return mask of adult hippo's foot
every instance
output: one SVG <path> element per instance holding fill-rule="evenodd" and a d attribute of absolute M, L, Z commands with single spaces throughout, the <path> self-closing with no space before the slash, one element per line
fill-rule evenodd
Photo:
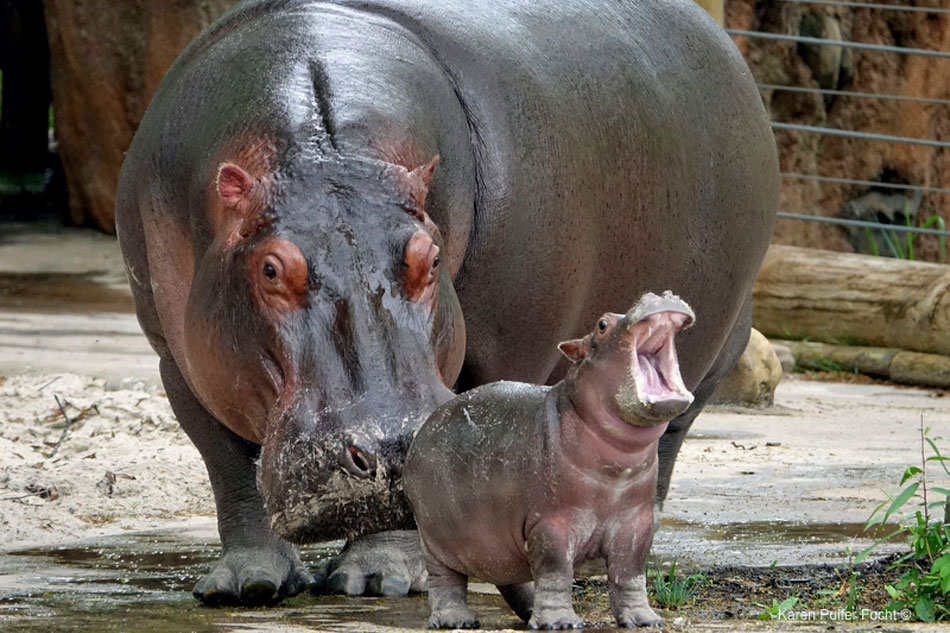
<path fill-rule="evenodd" d="M 351 540 L 329 564 L 326 584 L 328 592 L 353 596 L 362 595 L 404 596 L 411 592 L 426 591 L 427 573 L 417 531 L 388 531 Z"/>
<path fill-rule="evenodd" d="M 169 401 L 181 425 L 201 454 L 207 467 L 216 501 L 219 534 L 222 542 L 223 556 L 214 569 L 199 580 L 193 591 L 196 598 L 211 606 L 237 605 L 252 606 L 274 605 L 286 597 L 297 595 L 315 584 L 314 577 L 306 570 L 294 546 L 270 531 L 262 500 L 255 485 L 256 472 L 255 461 L 259 454 L 259 447 L 237 436 L 215 420 L 196 399 L 182 377 L 176 364 L 170 358 L 163 358 L 160 364 L 161 374 Z"/>
<path fill-rule="evenodd" d="M 236 548 L 226 553 L 211 572 L 200 579 L 193 589 L 193 595 L 202 602 L 210 606 L 272 606 L 287 597 L 293 597 L 316 585 L 314 577 L 302 563 L 293 546 L 283 541 L 277 541 L 268 545 Z"/>

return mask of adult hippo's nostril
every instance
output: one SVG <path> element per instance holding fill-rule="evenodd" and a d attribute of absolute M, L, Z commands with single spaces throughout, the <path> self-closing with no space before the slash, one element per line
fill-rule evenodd
<path fill-rule="evenodd" d="M 344 452 L 342 461 L 344 469 L 349 473 L 357 477 L 364 478 L 370 478 L 375 476 L 377 463 L 374 455 L 366 451 L 355 445 L 350 445 Z"/>

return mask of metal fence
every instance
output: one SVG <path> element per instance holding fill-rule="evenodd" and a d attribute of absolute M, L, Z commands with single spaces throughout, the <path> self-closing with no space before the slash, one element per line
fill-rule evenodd
<path fill-rule="evenodd" d="M 801 44 L 850 48 L 870 54 L 891 55 L 914 55 L 945 59 L 950 59 L 950 52 L 863 42 L 820 38 L 780 33 L 741 30 L 726 28 L 727 32 L 734 37 L 795 42 Z M 944 150 L 950 149 L 950 142 L 927 138 L 917 138 L 884 134 L 873 130 L 854 130 L 798 124 L 790 122 L 774 121 L 771 126 L 776 133 L 791 132 L 843 137 L 860 140 L 918 145 Z M 938 228 L 908 226 L 810 214 L 801 209 L 784 209 L 778 214 L 780 218 L 821 222 L 860 229 L 939 236 L 941 259 L 945 261 L 945 238 L 950 237 L 950 231 L 945 230 L 942 218 L 937 217 Z M 761 90 L 800 92 L 855 99 L 878 99 L 929 104 L 936 106 L 950 106 L 950 99 L 944 99 L 799 86 L 758 83 Z M 786 180 L 807 180 L 819 182 L 861 186 L 882 190 L 913 191 L 919 195 L 930 194 L 941 195 L 950 193 L 950 188 L 908 184 L 900 184 L 826 175 L 783 172 L 781 176 Z M 804 5 L 820 5 L 836 7 L 934 14 L 950 14 L 950 8 L 908 6 L 900 4 L 883 4 L 837 0 L 778 0 L 782 2 Z M 950 107 L 946 114 L 950 118 Z"/>

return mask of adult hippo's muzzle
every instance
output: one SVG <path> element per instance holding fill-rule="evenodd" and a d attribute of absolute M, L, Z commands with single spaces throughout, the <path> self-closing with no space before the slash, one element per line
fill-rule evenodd
<path fill-rule="evenodd" d="M 291 542 L 302 543 L 353 537 L 381 531 L 414 527 L 411 509 L 405 496 L 401 479 L 404 460 L 413 434 L 429 412 L 453 395 L 447 388 L 424 400 L 416 410 L 405 409 L 400 413 L 392 402 L 380 418 L 350 407 L 340 412 L 325 411 L 314 414 L 301 404 L 286 412 L 265 441 L 258 469 L 258 487 L 264 499 L 272 530 Z M 346 420 L 345 428 L 340 422 Z"/>

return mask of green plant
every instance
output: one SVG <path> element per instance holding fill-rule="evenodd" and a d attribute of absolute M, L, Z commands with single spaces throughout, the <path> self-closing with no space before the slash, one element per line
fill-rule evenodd
<path fill-rule="evenodd" d="M 881 543 L 904 533 L 910 537 L 911 552 L 899 559 L 891 568 L 904 570 L 898 581 L 884 587 L 892 600 L 887 608 L 893 610 L 912 609 L 919 619 L 925 621 L 936 621 L 950 618 L 950 490 L 928 484 L 927 465 L 932 462 L 938 463 L 948 478 L 950 473 L 946 463 L 950 458 L 943 456 L 936 442 L 944 439 L 939 437 L 929 438 L 929 428 L 924 429 L 922 416 L 919 430 L 920 440 L 920 466 L 908 466 L 902 475 L 900 486 L 907 484 L 898 494 L 879 505 L 873 512 L 865 526 L 865 531 L 884 523 L 893 516 L 897 516 L 907 505 L 917 508 L 901 522 L 900 527 L 867 548 L 858 555 L 856 562 L 863 560 Z"/>
<path fill-rule="evenodd" d="M 706 582 L 706 577 L 701 574 L 692 574 L 685 576 L 676 576 L 676 559 L 671 562 L 669 570 L 665 574 L 658 564 L 647 572 L 653 578 L 650 588 L 654 603 L 663 608 L 674 610 L 683 606 L 695 598 L 698 591 Z"/>
<path fill-rule="evenodd" d="M 842 364 L 819 356 L 814 362 L 814 365 L 816 369 L 829 372 L 837 372 L 854 373 L 854 370 L 850 370 Z"/>
<path fill-rule="evenodd" d="M 839 605 L 849 612 L 858 611 L 858 605 L 862 597 L 864 589 L 860 581 L 861 573 L 856 570 L 854 558 L 850 546 L 847 550 L 848 557 L 847 576 L 836 589 L 821 590 L 816 593 L 822 597 L 819 601 L 818 605 Z"/>
<path fill-rule="evenodd" d="M 882 229 L 878 230 L 892 256 L 899 259 L 915 260 L 914 242 L 920 234 L 906 231 L 904 238 L 905 247 L 900 246 L 902 241 L 895 231 Z M 945 222 L 941 216 L 934 214 L 921 224 L 919 228 L 930 228 L 935 224 L 940 231 L 946 231 Z M 872 255 L 879 256 L 880 252 L 877 242 L 871 229 L 865 228 L 865 239 Z M 938 238 L 939 250 L 939 260 L 942 264 L 947 262 L 946 253 L 946 238 L 941 234 Z M 904 223 L 907 228 L 912 227 L 909 210 L 910 201 L 905 201 L 904 208 Z M 888 225 L 880 223 L 883 228 Z"/>
<path fill-rule="evenodd" d="M 793 608 L 799 601 L 798 597 L 793 596 L 780 601 L 774 597 L 772 600 L 772 605 L 767 605 L 760 603 L 753 603 L 753 605 L 764 609 L 764 612 L 757 615 L 756 617 L 761 620 L 778 620 L 783 619 L 785 613 Z"/>

